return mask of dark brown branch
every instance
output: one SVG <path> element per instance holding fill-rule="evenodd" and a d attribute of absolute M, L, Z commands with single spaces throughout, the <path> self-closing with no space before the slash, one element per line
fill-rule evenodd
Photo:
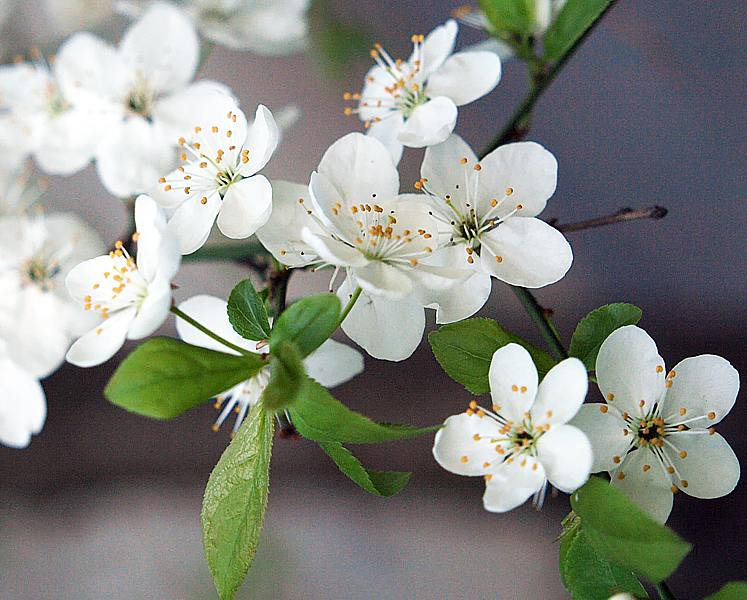
<path fill-rule="evenodd" d="M 573 232 L 616 224 L 624 222 L 651 219 L 659 220 L 665 217 L 668 213 L 668 208 L 656 205 L 649 207 L 636 209 L 630 208 L 622 208 L 614 214 L 587 220 L 573 223 L 563 224 L 558 224 L 556 219 L 551 219 L 547 222 L 563 233 Z"/>

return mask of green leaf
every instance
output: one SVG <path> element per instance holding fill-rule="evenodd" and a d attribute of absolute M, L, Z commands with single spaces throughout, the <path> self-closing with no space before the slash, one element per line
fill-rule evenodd
<path fill-rule="evenodd" d="M 204 551 L 217 590 L 222 600 L 233 599 L 247 572 L 257 549 L 267 501 L 269 485 L 269 472 L 273 435 L 273 416 L 260 405 L 251 410 L 238 433 L 224 452 L 210 476 L 205 491 L 201 515 Z"/>
<path fill-rule="evenodd" d="M 333 8 L 328 0 L 315 0 L 310 8 L 308 15 L 310 24 L 309 31 L 313 46 L 315 51 L 310 53 L 317 61 L 324 70 L 324 74 L 331 78 L 338 79 L 344 79 L 353 63 L 368 55 L 367 51 L 373 46 L 372 34 L 364 25 L 350 21 L 350 14 L 346 15 L 345 23 L 335 17 Z"/>
<path fill-rule="evenodd" d="M 551 61 L 556 61 L 563 57 L 566 53 L 586 31 L 601 15 L 610 4 L 612 0 L 568 0 L 550 26 L 545 34 L 544 41 L 544 59 Z"/>
<path fill-rule="evenodd" d="M 263 393 L 263 401 L 267 408 L 274 411 L 286 408 L 297 400 L 302 387 L 305 383 L 306 375 L 303 361 L 295 345 L 290 342 L 282 341 L 275 346 L 270 362 L 272 370 L 269 382 Z"/>
<path fill-rule="evenodd" d="M 247 279 L 236 285 L 229 296 L 227 312 L 229 320 L 235 331 L 245 339 L 257 341 L 268 339 L 270 335 L 270 326 L 266 309 L 262 299 L 255 290 L 250 280 Z"/>
<path fill-rule="evenodd" d="M 499 32 L 510 32 L 522 36 L 529 35 L 534 29 L 536 18 L 536 0 L 479 0 L 479 4 L 494 29 Z"/>
<path fill-rule="evenodd" d="M 606 600 L 616 593 L 626 592 L 640 598 L 648 598 L 646 592 L 634 574 L 627 569 L 611 563 L 598 554 L 587 538 L 580 521 L 577 518 L 574 524 L 562 537 L 560 549 L 560 574 L 564 585 L 571 594 L 574 600 Z"/>
<path fill-rule="evenodd" d="M 551 356 L 504 329 L 495 321 L 483 318 L 474 318 L 443 326 L 430 334 L 428 338 L 435 356 L 440 365 L 451 378 L 465 386 L 470 392 L 477 395 L 488 393 L 490 389 L 488 378 L 488 374 L 493 354 L 498 349 L 510 343 L 518 343 L 528 350 L 542 378 L 556 363 Z"/>
<path fill-rule="evenodd" d="M 289 412 L 293 423 L 301 435 L 316 442 L 366 443 L 376 443 L 411 438 L 435 431 L 439 427 L 417 428 L 406 425 L 392 425 L 375 423 L 367 417 L 349 409 L 331 395 L 326 388 L 311 379 L 307 378 L 301 390 L 297 402 L 290 407 Z"/>
<path fill-rule="evenodd" d="M 325 293 L 301 299 L 293 304 L 281 314 L 275 323 L 269 339 L 271 351 L 275 352 L 277 345 L 282 341 L 288 341 L 294 343 L 303 357 L 307 356 L 328 339 L 337 328 L 341 310 L 340 300 L 335 294 Z"/>
<path fill-rule="evenodd" d="M 632 502 L 624 493 L 598 477 L 591 477 L 589 481 L 572 495 L 571 504 L 574 511 L 580 517 L 585 534 L 596 550 L 606 560 L 626 568 L 654 583 L 661 582 L 674 572 L 684 557 L 689 553 L 691 546 L 670 529 L 653 520 Z"/>
<path fill-rule="evenodd" d="M 236 356 L 187 344 L 181 341 L 169 338 L 154 338 L 141 345 L 125 359 L 112 377 L 105 389 L 105 395 L 114 404 L 134 413 L 159 419 L 171 419 L 225 391 L 237 384 L 254 376 L 265 364 L 259 355 Z"/>
<path fill-rule="evenodd" d="M 616 303 L 603 306 L 592 311 L 580 321 L 573 334 L 569 349 L 569 355 L 580 359 L 585 365 L 589 371 L 595 370 L 595 363 L 600 348 L 605 339 L 617 329 L 626 325 L 633 325 L 638 323 L 643 315 L 641 309 L 631 304 L 623 303 Z"/>
<path fill-rule="evenodd" d="M 407 484 L 411 476 L 410 472 L 390 472 L 370 471 L 364 468 L 358 459 L 347 449 L 338 442 L 320 442 L 319 445 L 345 475 L 366 491 L 377 496 L 390 497 L 401 491 Z"/>
<path fill-rule="evenodd" d="M 741 581 L 734 581 L 726 584 L 716 593 L 708 596 L 705 600 L 743 600 L 747 599 L 747 582 Z"/>

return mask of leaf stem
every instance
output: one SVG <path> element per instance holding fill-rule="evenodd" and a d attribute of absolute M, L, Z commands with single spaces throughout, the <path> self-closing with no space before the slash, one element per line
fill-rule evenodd
<path fill-rule="evenodd" d="M 606 226 L 631 221 L 647 219 L 663 219 L 668 213 L 668 209 L 658 205 L 649 207 L 636 209 L 628 208 L 623 208 L 613 214 L 568 224 L 557 224 L 554 220 L 550 220 L 549 224 L 553 226 L 558 230 L 564 233 L 574 232 L 592 228 Z"/>
<path fill-rule="evenodd" d="M 676 597 L 671 590 L 665 581 L 661 581 L 661 582 L 654 585 L 661 600 L 676 600 Z"/>
<path fill-rule="evenodd" d="M 352 309 L 360 296 L 362 292 L 361 286 L 357 286 L 350 298 L 348 302 L 341 312 L 340 318 L 338 323 L 338 327 L 342 326 L 341 325 Z"/>
<path fill-rule="evenodd" d="M 174 315 L 183 320 L 197 329 L 214 340 L 227 347 L 243 355 L 252 355 L 253 353 L 246 349 L 240 347 L 226 340 L 198 322 L 175 306 L 172 306 L 170 310 Z"/>
<path fill-rule="evenodd" d="M 532 319 L 539 329 L 543 338 L 552 352 L 558 360 L 562 360 L 568 357 L 567 352 L 554 325 L 547 310 L 542 307 L 531 292 L 526 288 L 515 286 L 510 286 Z"/>

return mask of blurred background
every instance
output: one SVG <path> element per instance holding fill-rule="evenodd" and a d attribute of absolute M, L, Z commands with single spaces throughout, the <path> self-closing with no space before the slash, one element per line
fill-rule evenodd
<path fill-rule="evenodd" d="M 569 222 L 607 214 L 625 206 L 665 205 L 671 212 L 664 221 L 635 223 L 569 234 L 576 260 L 567 278 L 539 293 L 540 302 L 555 309 L 558 324 L 567 341 L 576 322 L 593 308 L 612 301 L 630 301 L 644 309 L 643 327 L 653 336 L 668 364 L 702 353 L 721 354 L 747 375 L 745 229 L 747 225 L 745 186 L 745 3 L 719 0 L 706 3 L 630 0 L 618 4 L 597 28 L 540 101 L 529 138 L 547 146 L 559 159 L 559 187 L 543 216 Z M 44 383 L 49 405 L 46 426 L 25 451 L 0 447 L 0 597 L 10 599 L 172 598 L 189 600 L 216 596 L 202 555 L 199 513 L 206 478 L 228 441 L 228 432 L 211 433 L 214 411 L 209 404 L 168 423 L 145 420 L 108 404 L 101 391 L 118 360 L 102 368 L 83 371 L 67 365 Z M 559 522 L 568 509 L 567 497 L 549 498 L 540 513 L 526 506 L 506 515 L 491 515 L 481 508 L 482 481 L 447 474 L 431 459 L 431 438 L 355 450 L 371 468 L 415 471 L 410 486 L 392 500 L 370 497 L 346 480 L 312 442 L 276 440 L 270 500 L 260 551 L 240 598 L 566 598 L 557 570 Z M 425 33 L 446 19 L 456 4 L 448 1 L 351 3 L 335 0 L 314 7 L 311 25 L 317 44 L 339 54 L 321 59 L 317 47 L 292 57 L 266 58 L 215 47 L 200 74 L 229 84 L 249 113 L 259 101 L 275 109 L 295 103 L 303 114 L 266 170 L 269 176 L 305 182 L 329 143 L 361 124 L 343 113 L 342 91 L 359 89 L 368 64 L 365 40 L 379 40 L 398 56 L 407 56 L 410 33 Z M 704 502 L 679 494 L 669 524 L 696 546 L 670 584 L 679 598 L 698 598 L 747 573 L 745 487 L 743 482 L 731 496 Z M 464 408 L 469 394 L 440 371 L 425 341 L 409 362 L 387 363 L 366 359 L 366 374 L 335 390 L 338 398 L 380 420 L 431 425 Z M 48 2 L 18 2 L 1 30 L 0 47 L 7 60 L 35 45 L 51 52 L 68 32 L 88 28 L 116 40 L 127 23 L 103 0 Z M 126 229 L 125 209 L 101 187 L 92 167 L 70 179 L 52 178 L 47 200 L 52 210 L 76 211 L 112 242 Z M 460 110 L 457 131 L 476 148 L 483 147 L 506 122 L 525 94 L 528 76 L 520 62 L 506 62 L 501 84 L 491 95 Z M 248 274 L 238 266 L 224 263 L 187 264 L 178 277 L 179 301 L 199 292 L 227 296 L 234 284 Z M 481 312 L 537 343 L 541 342 L 509 288 L 496 283 L 489 305 Z M 720 429 L 745 465 L 747 404 L 743 393 Z M 324 289 L 328 276 L 307 274 L 292 279 L 291 298 Z M 409 150 L 400 167 L 404 190 L 418 178 L 421 151 Z M 478 41 L 481 34 L 462 28 L 460 45 Z"/>

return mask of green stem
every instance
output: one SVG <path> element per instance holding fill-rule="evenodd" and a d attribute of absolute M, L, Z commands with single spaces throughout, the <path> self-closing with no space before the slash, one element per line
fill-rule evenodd
<path fill-rule="evenodd" d="M 676 600 L 676 597 L 671 590 L 665 581 L 655 584 L 655 587 L 659 596 L 662 600 Z"/>
<path fill-rule="evenodd" d="M 252 355 L 253 353 L 226 340 L 217 334 L 216 334 L 182 311 L 173 305 L 170 310 L 174 315 L 188 323 L 209 337 L 230 349 L 231 349 L 243 355 Z"/>
<path fill-rule="evenodd" d="M 273 309 L 274 317 L 277 318 L 285 310 L 287 302 L 287 292 L 290 279 L 293 273 L 293 269 L 288 269 L 273 258 L 272 261 L 273 265 L 273 269 L 269 277 L 269 293 L 268 298 Z"/>
<path fill-rule="evenodd" d="M 362 293 L 362 289 L 358 286 L 353 293 L 350 298 L 348 302 L 342 311 L 340 317 L 338 324 L 338 328 L 342 324 L 345 319 L 349 314 L 355 304 Z"/>
<path fill-rule="evenodd" d="M 522 287 L 510 286 L 532 319 L 539 329 L 543 338 L 552 352 L 558 360 L 566 359 L 568 355 L 555 327 L 546 311 L 538 302 L 534 296 L 530 291 Z"/>

